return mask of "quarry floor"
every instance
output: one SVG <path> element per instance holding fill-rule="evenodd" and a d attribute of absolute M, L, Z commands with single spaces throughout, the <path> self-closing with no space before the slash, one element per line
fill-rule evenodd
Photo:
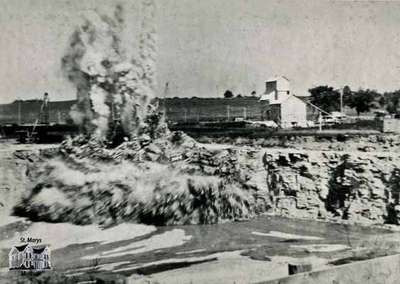
<path fill-rule="evenodd" d="M 337 224 L 306 220 L 297 220 L 265 215 L 249 221 L 220 224 L 158 227 L 127 223 L 106 229 L 102 229 L 94 225 L 80 226 L 63 223 L 59 224 L 39 222 L 31 222 L 21 218 L 10 216 L 9 205 L 19 197 L 13 194 L 14 187 L 21 186 L 21 181 L 14 178 L 22 173 L 12 155 L 15 150 L 36 150 L 43 147 L 54 147 L 54 145 L 21 145 L 8 142 L 0 144 L 0 171 L 3 175 L 0 184 L 2 206 L 0 210 L 0 284 L 13 272 L 8 272 L 8 251 L 14 245 L 18 245 L 21 237 L 41 238 L 43 244 L 48 244 L 52 252 L 51 258 L 54 271 L 84 280 L 85 274 L 107 272 L 123 275 L 134 280 L 147 280 L 162 283 L 252 283 L 282 277 L 288 274 L 287 263 L 302 261 L 312 262 L 314 271 L 343 263 L 384 255 L 400 253 L 400 233 L 383 228 L 343 224 Z M 284 149 L 274 148 L 269 151 L 289 151 Z M 230 145 L 213 145 L 213 147 L 227 147 Z M 389 151 L 381 155 L 391 155 Z M 371 153 L 360 153 L 364 156 Z"/>

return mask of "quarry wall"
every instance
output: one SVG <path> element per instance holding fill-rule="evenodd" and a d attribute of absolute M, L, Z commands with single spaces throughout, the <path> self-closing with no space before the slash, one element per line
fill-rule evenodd
<path fill-rule="evenodd" d="M 399 183 L 400 179 L 399 158 L 389 153 L 340 152 L 326 151 L 310 151 L 276 150 L 266 152 L 264 157 L 268 179 L 267 181 L 269 194 L 271 194 L 274 203 L 273 207 L 276 214 L 291 217 L 330 220 L 348 220 L 359 223 L 387 223 L 398 224 L 400 207 L 399 202 Z"/>
<path fill-rule="evenodd" d="M 186 148 L 183 153 L 177 153 L 172 156 L 177 160 L 171 164 L 185 174 L 197 171 L 199 181 L 216 177 L 223 183 L 229 183 L 235 179 L 235 194 L 246 195 L 246 202 L 240 201 L 237 208 L 241 208 L 233 218 L 250 218 L 266 212 L 293 218 L 302 218 L 336 222 L 347 221 L 366 224 L 400 224 L 400 218 L 400 157 L 393 151 L 344 151 L 320 150 L 316 147 L 312 150 L 285 148 L 237 146 L 228 146 L 224 149 L 205 149 L 200 144 L 194 148 Z M 39 210 L 41 216 L 63 220 L 58 213 L 61 205 L 56 202 L 49 204 L 49 200 L 41 202 L 39 197 L 44 193 L 39 191 L 29 196 L 25 201 L 33 211 Z M 221 194 L 213 195 L 220 189 L 207 186 L 207 201 L 197 209 L 215 217 L 205 222 L 217 222 L 227 213 L 208 205 L 211 197 L 216 203 Z M 169 224 L 183 224 L 188 222 L 184 213 L 176 215 L 175 205 L 166 199 L 158 199 L 156 207 L 169 208 L 171 212 L 168 216 L 160 216 Z M 53 194 L 61 192 L 69 194 L 71 200 L 77 200 L 99 198 L 95 195 L 91 197 L 77 187 L 72 195 L 70 187 L 62 187 L 52 186 Z M 117 199 L 113 187 L 116 181 L 112 181 L 112 187 L 107 182 L 102 191 L 107 192 L 101 202 L 113 204 Z M 22 159 L 28 164 L 37 159 L 37 155 L 25 151 L 13 156 L 17 161 Z M 173 187 L 169 187 L 167 195 L 172 193 L 177 204 L 187 204 L 189 195 L 174 194 Z M 157 162 L 161 154 L 154 155 L 154 148 L 151 144 L 145 150 L 144 159 Z M 345 148 L 359 147 L 354 141 L 341 144 Z M 78 212 L 90 209 L 61 207 L 65 210 Z M 129 192 L 137 190 L 135 183 L 122 190 Z M 240 213 L 245 207 L 251 214 Z M 118 156 L 125 155 L 124 151 L 118 150 Z M 81 203 L 72 202 L 69 206 L 76 206 Z M 20 189 L 27 194 L 31 189 Z M 372 147 L 372 142 L 362 147 Z M 198 223 L 196 218 L 188 223 Z M 130 159 L 129 155 L 121 160 Z M 46 155 L 47 149 L 41 155 Z M 118 210 L 123 209 L 119 204 Z"/>

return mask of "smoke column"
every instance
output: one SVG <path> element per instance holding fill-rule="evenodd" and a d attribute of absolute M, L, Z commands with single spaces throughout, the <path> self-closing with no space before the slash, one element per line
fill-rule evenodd
<path fill-rule="evenodd" d="M 155 64 L 156 54 L 155 6 L 153 0 L 143 0 L 142 5 L 142 17 L 141 32 L 139 39 L 138 56 L 128 59 L 126 51 L 121 48 L 121 34 L 125 26 L 122 6 L 116 6 L 115 11 L 112 17 L 93 12 L 87 15 L 83 24 L 77 28 L 71 37 L 68 49 L 62 60 L 62 68 L 66 77 L 77 87 L 77 103 L 71 111 L 71 116 L 76 124 L 80 125 L 84 132 L 105 141 L 112 133 L 116 125 L 115 121 L 120 121 L 126 136 L 130 138 L 142 134 L 147 126 L 146 117 L 153 111 L 150 102 L 154 97 L 156 70 Z"/>

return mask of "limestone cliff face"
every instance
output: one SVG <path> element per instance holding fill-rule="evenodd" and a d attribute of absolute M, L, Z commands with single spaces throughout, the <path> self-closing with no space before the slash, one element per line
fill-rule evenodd
<path fill-rule="evenodd" d="M 17 155 L 21 152 L 8 149 L 7 145 L 0 153 L 0 219 L 4 216 L 8 216 L 10 213 L 13 207 L 20 199 L 22 195 L 24 190 L 27 186 L 29 182 L 26 178 L 27 165 L 29 164 L 30 155 L 25 155 L 25 159 L 20 159 Z M 39 151 L 32 150 L 31 153 L 37 152 Z"/>
<path fill-rule="evenodd" d="M 318 151 L 272 150 L 265 153 L 264 162 L 267 173 L 268 192 L 273 200 L 273 206 L 276 214 L 285 216 L 318 219 L 347 220 L 364 223 L 391 223 L 398 224 L 400 220 L 398 215 L 399 209 L 400 173 L 399 166 L 400 159 L 389 153 L 384 154 L 355 152 L 350 153 L 340 152 Z"/>

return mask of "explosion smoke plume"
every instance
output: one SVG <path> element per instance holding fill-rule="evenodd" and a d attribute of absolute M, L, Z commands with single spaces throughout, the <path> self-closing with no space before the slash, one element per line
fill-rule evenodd
<path fill-rule="evenodd" d="M 69 48 L 62 60 L 62 68 L 67 77 L 77 87 L 77 103 L 71 111 L 71 116 L 76 124 L 80 125 L 83 131 L 96 137 L 101 140 L 109 139 L 112 135 L 119 122 L 121 122 L 124 133 L 129 138 L 142 134 L 148 125 L 146 121 L 148 115 L 155 113 L 149 102 L 155 97 L 154 92 L 156 84 L 155 77 L 156 69 L 155 65 L 156 53 L 156 32 L 154 23 L 155 7 L 153 0 L 144 0 L 142 4 L 142 29 L 139 38 L 139 44 L 138 57 L 129 57 L 121 44 L 121 34 L 125 26 L 122 6 L 116 6 L 113 18 L 96 13 L 92 13 L 86 16 L 84 23 L 75 30 L 70 40 Z"/>

